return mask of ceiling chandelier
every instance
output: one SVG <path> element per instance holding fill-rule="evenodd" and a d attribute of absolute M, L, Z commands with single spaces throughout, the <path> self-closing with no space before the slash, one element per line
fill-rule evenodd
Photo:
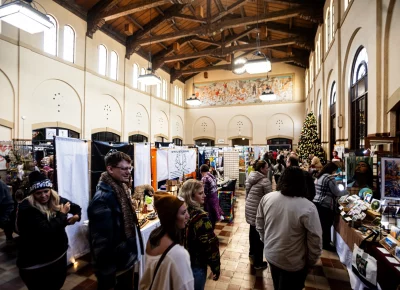
<path fill-rule="evenodd" d="M 140 74 L 137 81 L 147 86 L 149 86 L 161 84 L 161 80 L 158 76 L 154 74 L 152 67 L 151 45 L 151 38 L 152 36 L 151 31 L 152 29 L 150 27 L 150 41 L 149 58 L 148 67 L 145 74 L 141 75 Z M 151 20 L 151 7 L 150 9 L 150 22 Z"/>
<path fill-rule="evenodd" d="M 53 27 L 53 25 L 49 18 L 43 13 L 38 10 L 32 0 L 15 0 L 7 3 L 7 1 L 2 5 L 0 7 L 0 20 L 4 21 L 14 26 L 31 34 L 42 32 Z"/>
<path fill-rule="evenodd" d="M 197 98 L 195 92 L 194 79 L 193 77 L 192 88 L 192 96 L 184 102 L 187 102 L 185 103 L 191 106 L 197 106 L 201 104 L 202 102 Z"/>

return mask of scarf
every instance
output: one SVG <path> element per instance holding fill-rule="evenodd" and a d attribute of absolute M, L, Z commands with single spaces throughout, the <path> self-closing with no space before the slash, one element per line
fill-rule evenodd
<path fill-rule="evenodd" d="M 123 218 L 124 231 L 127 239 L 134 238 L 136 237 L 135 226 L 136 226 L 138 233 L 141 233 L 136 214 L 130 198 L 129 190 L 128 186 L 124 183 L 120 183 L 116 181 L 110 176 L 108 172 L 103 172 L 99 180 L 111 186 L 114 192 L 121 207 Z M 141 234 L 139 234 L 140 245 L 142 254 L 143 254 L 143 243 Z"/>

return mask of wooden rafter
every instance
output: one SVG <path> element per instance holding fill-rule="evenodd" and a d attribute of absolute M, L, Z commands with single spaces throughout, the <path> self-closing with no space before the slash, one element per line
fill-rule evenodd
<path fill-rule="evenodd" d="M 294 36 L 307 36 L 312 35 L 316 32 L 313 29 L 303 28 L 294 27 L 290 28 L 285 24 L 274 22 L 269 22 L 267 25 L 267 29 L 270 31 L 285 33 Z"/>
<path fill-rule="evenodd" d="M 207 50 L 200 51 L 200 52 L 184 54 L 168 57 L 166 57 L 162 60 L 167 63 L 172 62 L 200 57 L 209 55 L 213 55 L 224 56 L 233 53 L 237 51 L 241 51 L 254 50 L 255 48 L 254 43 L 250 43 L 252 44 L 247 44 L 243 45 L 233 46 L 226 48 L 219 48 Z M 271 47 L 288 45 L 295 44 L 302 41 L 301 39 L 294 37 L 290 38 L 282 39 L 277 40 L 265 41 L 260 42 L 259 48 L 266 48 Z"/>
<path fill-rule="evenodd" d="M 141 11 L 149 9 L 166 4 L 172 2 L 169 0 L 142 0 L 139 2 L 137 2 L 129 4 L 125 6 L 119 7 L 114 7 L 114 8 L 103 13 L 101 16 L 105 21 L 109 21 L 123 16 L 132 14 Z"/>
<path fill-rule="evenodd" d="M 89 10 L 87 14 L 87 36 L 91 38 L 92 38 L 94 33 L 98 30 L 105 24 L 105 20 L 101 17 L 102 14 L 108 12 L 121 2 L 123 0 L 103 0 L 105 1 L 100 1 Z"/>
<path fill-rule="evenodd" d="M 299 6 L 305 3 L 304 0 L 264 0 L 262 1 L 271 3 L 280 4 L 287 4 L 285 5 L 289 4 L 293 6 Z"/>
<path fill-rule="evenodd" d="M 200 23 L 205 24 L 207 23 L 207 21 L 203 19 L 200 19 L 189 16 L 188 15 L 178 14 L 179 15 L 175 15 L 174 18 L 179 19 L 187 20 L 188 21 Z"/>
<path fill-rule="evenodd" d="M 210 26 L 200 27 L 188 30 L 184 30 L 179 32 L 169 33 L 155 37 L 149 38 L 141 39 L 131 44 L 136 48 L 140 46 L 148 45 L 152 43 L 167 41 L 187 36 L 194 35 L 207 35 L 215 33 L 219 33 L 225 29 L 239 27 L 241 26 L 254 24 L 258 22 L 266 22 L 284 19 L 292 17 L 298 16 L 302 13 L 302 9 L 296 9 L 293 8 L 289 9 L 273 12 L 268 13 L 261 16 L 254 16 L 243 18 L 223 21 L 209 25 Z"/>
<path fill-rule="evenodd" d="M 228 7 L 227 8 L 227 9 L 219 13 L 219 15 L 215 17 L 211 20 L 211 23 L 213 23 L 221 19 L 227 15 L 228 14 L 241 7 L 247 3 L 249 1 L 247 0 L 239 0 L 237 1 Z"/>
<path fill-rule="evenodd" d="M 194 41 L 210 45 L 214 45 L 220 47 L 221 45 L 221 43 L 213 41 L 207 39 L 199 38 L 201 37 L 196 37 L 192 39 L 194 40 L 192 41 Z"/>
<path fill-rule="evenodd" d="M 227 38 L 223 44 L 225 46 L 226 46 L 232 42 L 238 41 L 239 40 L 244 37 L 248 35 L 256 29 L 256 27 L 254 26 L 252 26 L 243 32 L 239 34 L 235 34 Z"/>
<path fill-rule="evenodd" d="M 137 51 L 137 47 L 133 47 L 133 45 L 136 41 L 144 36 L 149 33 L 163 23 L 171 19 L 176 15 L 178 15 L 185 6 L 183 5 L 174 5 L 164 11 L 163 10 L 163 14 L 161 14 L 150 21 L 143 27 L 143 30 L 135 32 L 133 35 L 128 37 L 126 41 L 126 57 L 129 59 L 132 54 L 133 54 L 136 49 Z"/>

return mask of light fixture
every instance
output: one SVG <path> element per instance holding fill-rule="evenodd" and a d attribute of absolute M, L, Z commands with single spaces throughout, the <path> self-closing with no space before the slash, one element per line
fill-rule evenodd
<path fill-rule="evenodd" d="M 196 97 L 195 90 L 194 81 L 194 77 L 191 79 L 193 80 L 192 85 L 192 96 L 188 99 L 186 100 L 186 104 L 190 105 L 191 106 L 197 106 L 201 104 L 202 102 Z"/>
<path fill-rule="evenodd" d="M 259 96 L 260 100 L 265 101 L 271 101 L 276 100 L 277 96 L 274 94 L 272 90 L 268 90 L 270 91 L 265 91 Z"/>
<path fill-rule="evenodd" d="M 139 75 L 138 79 L 138 83 L 139 82 L 147 86 L 149 86 L 161 84 L 161 79 L 153 73 L 152 66 L 151 47 L 151 40 L 152 36 L 151 31 L 151 27 L 149 32 L 150 38 L 149 60 L 148 64 L 147 73 L 146 73 L 143 75 Z M 151 16 L 151 11 L 152 9 L 150 7 L 150 20 L 152 19 Z"/>
<path fill-rule="evenodd" d="M 49 18 L 44 14 L 36 9 L 32 5 L 33 0 L 15 0 L 0 6 L 0 20 L 4 21 L 14 26 L 31 34 L 42 32 L 53 27 L 53 25 Z"/>
<path fill-rule="evenodd" d="M 245 140 L 244 136 L 242 139 L 243 140 Z"/>
<path fill-rule="evenodd" d="M 262 52 L 258 51 L 254 54 L 257 56 L 263 56 L 262 58 L 258 59 L 254 59 L 247 61 L 245 65 L 244 66 L 246 71 L 250 74 L 254 74 L 267 73 L 271 71 L 272 67 L 271 68 L 271 63 L 268 59 Z"/>
<path fill-rule="evenodd" d="M 246 72 L 246 69 L 245 64 L 247 63 L 247 59 L 243 57 L 240 58 L 236 59 L 235 59 L 233 63 L 232 73 L 233 72 L 235 74 L 242 74 Z"/>

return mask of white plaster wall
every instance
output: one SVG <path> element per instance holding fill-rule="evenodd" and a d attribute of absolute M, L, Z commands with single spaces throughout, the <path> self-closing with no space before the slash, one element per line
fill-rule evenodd
<path fill-rule="evenodd" d="M 12 132 L 11 128 L 5 127 L 0 125 L 0 141 L 7 141 L 12 139 Z"/>
<path fill-rule="evenodd" d="M 229 120 L 228 127 L 228 132 L 227 134 L 228 138 L 235 138 L 239 136 L 241 136 L 247 139 L 252 139 L 253 135 L 253 125 L 250 119 L 246 116 L 242 115 L 237 115 L 239 116 L 235 116 Z"/>
<path fill-rule="evenodd" d="M 285 138 L 294 139 L 294 124 L 293 120 L 289 115 L 281 113 L 279 113 L 272 116 L 268 119 L 266 136 L 270 136 L 269 137 L 268 139 L 273 138 Z"/>
<path fill-rule="evenodd" d="M 11 82 L 7 75 L 5 75 L 0 69 L 0 118 L 9 122 L 13 122 L 14 120 L 14 107 L 15 97 L 14 90 L 12 86 Z"/>
<path fill-rule="evenodd" d="M 199 139 L 199 138 L 216 139 L 216 128 L 214 120 L 209 117 L 203 116 L 201 116 L 196 119 L 196 116 L 192 118 L 191 117 L 195 114 L 187 114 L 187 118 L 186 135 L 187 135 L 185 144 L 186 143 L 191 144 L 193 144 L 192 140 Z M 188 136 L 193 136 L 193 138 L 192 138 Z M 193 112 L 196 113 L 200 113 L 198 112 Z M 191 130 L 188 129 L 190 128 Z"/>

